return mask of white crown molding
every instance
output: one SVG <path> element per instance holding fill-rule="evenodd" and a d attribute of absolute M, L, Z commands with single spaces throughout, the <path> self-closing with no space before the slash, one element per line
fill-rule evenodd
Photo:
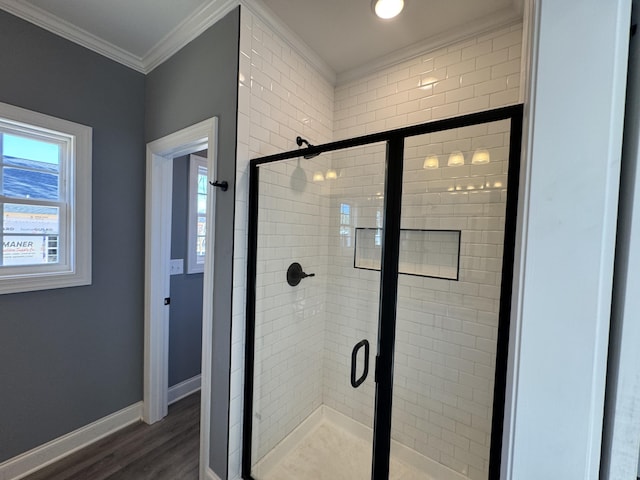
<path fill-rule="evenodd" d="M 279 35 L 284 42 L 327 80 L 332 85 L 343 85 L 433 50 L 500 28 L 522 22 L 522 17 L 517 8 L 523 0 L 514 0 L 514 8 L 508 8 L 489 16 L 456 29 L 457 33 L 451 33 L 435 36 L 392 53 L 367 64 L 338 74 L 294 32 L 287 26 L 260 0 L 212 0 L 186 18 L 171 31 L 141 58 L 94 35 L 44 10 L 19 0 L 0 0 L 0 8 L 27 21 L 144 74 L 149 73 L 221 19 L 237 6 L 242 5 Z"/>
<path fill-rule="evenodd" d="M 212 0 L 185 19 L 170 32 L 144 56 L 141 62 L 145 73 L 149 73 L 210 27 L 216 23 L 236 7 L 240 5 L 248 10 L 278 34 L 282 40 L 333 85 L 336 80 L 336 74 L 326 62 L 316 53 L 296 34 L 287 26 L 260 0 Z"/>
<path fill-rule="evenodd" d="M 282 22 L 279 17 L 262 2 L 259 0 L 240 0 L 240 4 L 246 8 L 263 22 L 273 29 L 289 47 L 297 53 L 319 73 L 333 86 L 336 82 L 336 74 L 334 70 L 292 30 Z"/>
<path fill-rule="evenodd" d="M 0 8 L 14 15 L 66 39 L 142 73 L 146 73 L 141 58 L 94 35 L 40 8 L 30 4 L 16 0 L 0 0 Z"/>
<path fill-rule="evenodd" d="M 341 73 L 337 75 L 335 85 L 340 86 L 358 80 L 382 70 L 427 53 L 498 29 L 515 25 L 522 22 L 522 15 L 510 8 L 508 8 L 491 15 L 458 27 L 454 33 L 449 33 L 433 36 L 423 41 L 419 42 L 386 55 L 364 65 Z"/>
<path fill-rule="evenodd" d="M 168 59 L 182 48 L 224 17 L 232 10 L 239 5 L 239 0 L 212 0 L 195 11 L 181 22 L 151 49 L 142 59 L 141 63 L 144 68 L 144 72 L 148 73 Z"/>

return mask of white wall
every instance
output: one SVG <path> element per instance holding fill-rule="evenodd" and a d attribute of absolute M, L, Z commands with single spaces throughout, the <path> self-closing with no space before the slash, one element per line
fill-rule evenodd
<path fill-rule="evenodd" d="M 521 234 L 514 296 L 512 353 L 515 357 L 512 388 L 507 391 L 509 402 L 507 413 L 512 420 L 504 446 L 503 478 L 523 480 L 546 479 L 581 480 L 598 478 L 599 468 L 616 220 L 629 23 L 630 1 L 567 0 L 562 2 L 537 2 L 531 16 L 534 28 L 531 81 L 533 89 L 527 108 L 528 128 L 525 138 L 527 164 L 525 168 L 520 210 Z"/>
<path fill-rule="evenodd" d="M 333 87 L 312 69 L 306 61 L 247 8 L 241 8 L 240 54 L 236 207 L 234 261 L 231 394 L 230 406 L 229 478 L 239 478 L 240 472 L 242 429 L 242 409 L 246 283 L 248 172 L 249 160 L 280 151 L 296 149 L 295 139 L 299 134 L 317 145 L 332 140 L 333 116 Z"/>
<path fill-rule="evenodd" d="M 640 467 L 637 462 L 640 445 L 640 380 L 637 373 L 640 362 L 640 324 L 637 320 L 640 309 L 639 283 L 640 265 L 638 231 L 640 208 L 640 170 L 638 166 L 640 158 L 640 35 L 636 34 L 631 39 L 630 44 L 623 154 L 621 172 L 620 212 L 618 222 L 611 331 L 605 412 L 605 433 L 603 437 L 602 480 L 611 480 L 640 476 Z M 638 19 L 640 3 L 633 1 L 634 21 Z"/>

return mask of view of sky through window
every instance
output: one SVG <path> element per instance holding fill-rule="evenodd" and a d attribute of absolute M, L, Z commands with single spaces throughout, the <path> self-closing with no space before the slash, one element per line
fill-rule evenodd
<path fill-rule="evenodd" d="M 59 207 L 46 205 L 46 201 L 58 201 L 60 197 L 59 179 L 60 171 L 60 144 L 38 140 L 27 137 L 3 133 L 0 141 L 1 151 L 0 164 L 1 194 L 14 202 L 0 203 L 2 214 L 2 265 L 6 266 L 54 263 L 58 262 L 59 223 Z M 13 203 L 22 200 L 35 200 L 37 204 Z"/>

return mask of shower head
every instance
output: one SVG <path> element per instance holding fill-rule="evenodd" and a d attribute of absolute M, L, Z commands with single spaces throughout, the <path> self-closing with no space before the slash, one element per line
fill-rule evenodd
<path fill-rule="evenodd" d="M 308 147 L 314 147 L 306 140 L 299 136 L 295 139 L 297 144 L 300 148 L 304 143 Z M 307 154 L 303 155 L 303 158 L 308 159 L 314 158 L 315 157 L 319 155 L 321 153 L 315 153 L 313 154 Z"/>

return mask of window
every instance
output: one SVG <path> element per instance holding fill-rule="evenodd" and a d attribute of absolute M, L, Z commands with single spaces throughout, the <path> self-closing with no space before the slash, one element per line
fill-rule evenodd
<path fill-rule="evenodd" d="M 341 243 L 343 247 L 351 247 L 351 205 L 342 203 L 340 205 L 340 229 Z"/>
<path fill-rule="evenodd" d="M 375 235 L 375 245 L 377 246 L 381 246 L 382 244 L 382 211 L 377 209 L 376 214 L 376 227 L 377 227 Z"/>
<path fill-rule="evenodd" d="M 206 240 L 206 222 L 207 188 L 208 184 L 207 175 L 207 159 L 196 155 L 191 155 L 189 169 L 189 217 L 188 226 L 189 232 L 188 239 L 189 243 L 188 250 L 188 256 L 187 273 L 202 273 L 204 270 L 204 264 L 206 249 L 205 238 Z"/>
<path fill-rule="evenodd" d="M 0 103 L 0 238 L 2 245 L 0 260 L 0 293 L 11 293 L 91 284 L 91 128 L 9 105 Z"/>

